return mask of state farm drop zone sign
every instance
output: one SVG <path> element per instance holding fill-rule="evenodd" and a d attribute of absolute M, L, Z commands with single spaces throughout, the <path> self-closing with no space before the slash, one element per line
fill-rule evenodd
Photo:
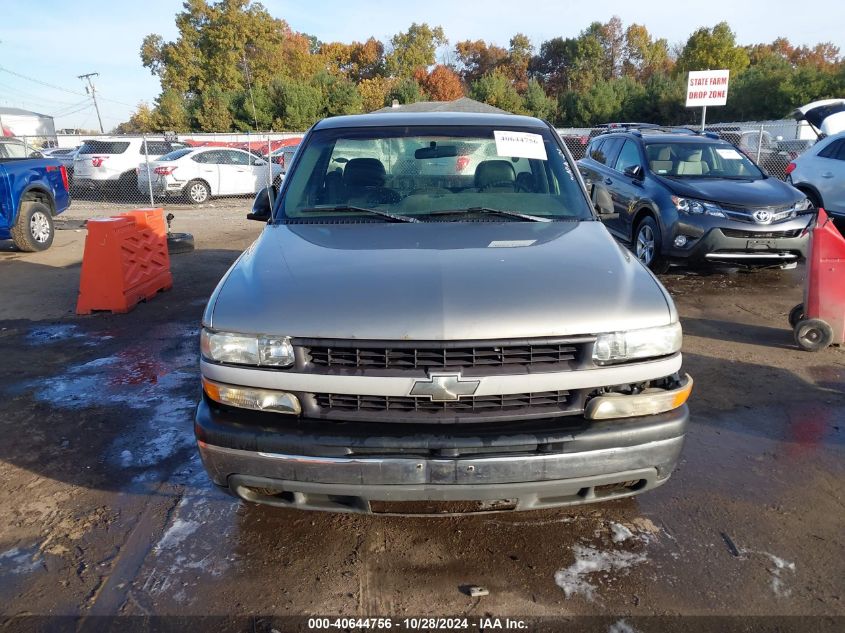
<path fill-rule="evenodd" d="M 729 80 L 729 70 L 690 71 L 688 79 L 686 107 L 720 106 L 724 106 L 727 100 Z"/>

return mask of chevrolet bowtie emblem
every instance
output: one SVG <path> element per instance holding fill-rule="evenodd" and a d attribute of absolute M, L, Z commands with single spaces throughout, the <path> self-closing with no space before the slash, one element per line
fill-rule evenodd
<path fill-rule="evenodd" d="M 415 382 L 410 392 L 410 396 L 427 396 L 434 402 L 455 401 L 464 396 L 472 396 L 478 390 L 480 380 L 461 380 L 460 374 L 430 374 L 430 380 L 420 380 Z"/>

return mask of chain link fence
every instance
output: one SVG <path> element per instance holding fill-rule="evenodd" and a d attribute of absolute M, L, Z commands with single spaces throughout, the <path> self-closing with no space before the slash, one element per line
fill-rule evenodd
<path fill-rule="evenodd" d="M 280 184 L 302 134 L 262 133 L 239 134 L 131 135 L 59 135 L 53 138 L 33 137 L 18 137 L 28 155 L 36 152 L 60 161 L 67 170 L 73 201 L 72 208 L 86 211 L 90 215 L 108 215 L 142 207 L 188 208 L 195 207 L 231 207 L 246 210 L 257 192 L 265 187 Z"/>
<path fill-rule="evenodd" d="M 292 133 L 222 133 L 218 134 L 116 135 L 59 135 L 53 138 L 37 137 L 19 137 L 28 151 L 37 151 L 61 161 L 68 171 L 74 208 L 89 215 L 107 215 L 146 206 L 188 209 L 193 207 L 234 208 L 246 211 L 258 190 L 281 181 L 303 134 Z M 816 141 L 815 135 L 808 129 L 791 120 L 780 121 L 724 123 L 707 126 L 706 131 L 713 132 L 735 146 L 772 176 L 785 180 L 789 163 Z M 589 141 L 609 128 L 605 126 L 593 128 L 559 128 L 558 132 L 576 160 L 583 158 Z"/>
<path fill-rule="evenodd" d="M 799 156 L 816 142 L 817 137 L 806 124 L 800 124 L 792 119 L 779 121 L 721 123 L 706 126 L 704 131 L 714 133 L 733 145 L 770 175 L 785 181 L 789 163 Z M 579 160 L 585 156 L 586 148 L 591 139 L 608 130 L 607 126 L 592 128 L 559 128 L 558 132 L 575 159 Z M 698 131 L 701 128 L 689 126 L 689 130 Z"/>

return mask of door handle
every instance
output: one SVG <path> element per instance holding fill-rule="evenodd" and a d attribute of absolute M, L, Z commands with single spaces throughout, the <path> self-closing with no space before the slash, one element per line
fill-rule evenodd
<path fill-rule="evenodd" d="M 832 172 L 826 172 L 822 174 L 823 179 L 824 178 L 833 178 L 833 176 L 834 176 Z"/>
<path fill-rule="evenodd" d="M 613 183 L 612 179 L 610 178 L 605 178 L 604 183 L 607 185 L 612 185 Z"/>

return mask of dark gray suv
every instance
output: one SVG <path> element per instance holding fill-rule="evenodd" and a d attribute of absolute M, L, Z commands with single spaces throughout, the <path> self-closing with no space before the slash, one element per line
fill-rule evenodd
<path fill-rule="evenodd" d="M 604 223 L 617 239 L 630 246 L 640 260 L 656 272 L 664 272 L 674 260 L 695 263 L 716 262 L 749 267 L 793 267 L 805 254 L 813 206 L 804 194 L 791 186 L 766 174 L 734 146 L 712 134 L 701 134 L 682 128 L 666 128 L 641 124 L 631 125 L 617 124 L 592 140 L 578 166 L 593 201 Z"/>

